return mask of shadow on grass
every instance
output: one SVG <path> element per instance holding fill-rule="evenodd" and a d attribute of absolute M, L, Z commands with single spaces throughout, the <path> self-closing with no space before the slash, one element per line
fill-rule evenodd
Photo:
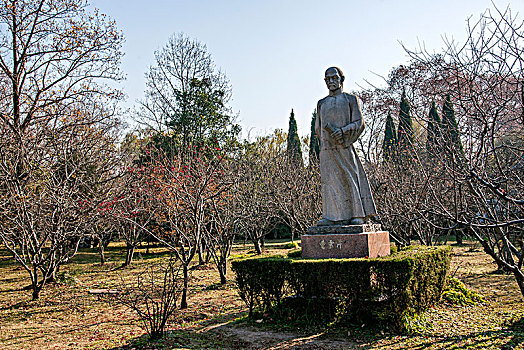
<path fill-rule="evenodd" d="M 235 284 L 229 281 L 227 282 L 229 283 L 223 284 L 219 283 L 219 282 L 207 285 L 205 287 L 201 288 L 206 291 L 219 290 L 227 290 L 231 288 L 235 285 Z"/>
<path fill-rule="evenodd" d="M 36 311 L 32 308 L 25 308 L 22 301 L 22 303 L 17 303 L 13 305 L 0 309 L 2 311 L 11 311 L 10 313 L 5 315 L 4 317 L 0 317 L 1 322 L 23 322 L 28 320 L 34 317 L 34 316 L 53 317 L 53 315 L 61 313 L 66 310 L 63 308 L 56 308 L 40 309 Z"/>
<path fill-rule="evenodd" d="M 75 255 L 68 264 L 77 264 L 81 265 L 86 264 L 100 264 L 100 256 L 98 252 L 94 249 L 90 248 L 82 248 Z M 125 250 L 126 249 L 115 247 L 119 249 L 109 249 L 105 251 L 105 258 L 106 262 L 123 261 L 125 258 Z"/>
<path fill-rule="evenodd" d="M 201 327 L 193 329 L 180 329 L 170 330 L 164 339 L 158 342 L 149 341 L 147 336 L 134 339 L 127 346 L 113 349 L 153 349 L 159 347 L 171 348 L 204 349 L 243 349 L 262 346 L 255 340 L 259 337 L 260 341 L 266 343 L 268 348 L 283 349 L 321 349 L 332 348 L 326 343 L 335 342 L 342 348 L 372 349 L 377 348 L 378 342 L 387 341 L 380 349 L 397 348 L 422 349 L 430 348 L 456 350 L 467 348 L 476 349 L 496 348 L 505 350 L 521 348 L 524 343 L 524 318 L 517 321 L 499 330 L 477 332 L 465 335 L 438 337 L 423 337 L 418 335 L 399 337 L 397 341 L 392 339 L 392 335 L 378 333 L 376 329 L 363 329 L 359 326 L 350 328 L 350 336 L 347 336 L 348 328 L 341 326 L 323 330 L 313 329 L 306 331 L 298 329 L 287 329 L 292 333 L 284 332 L 273 325 L 260 325 L 255 322 L 247 320 L 245 311 L 240 313 L 223 315 L 201 323 Z M 250 334 L 251 342 L 242 336 Z M 236 316 L 237 320 L 231 319 Z"/>
<path fill-rule="evenodd" d="M 365 339 L 366 344 L 359 347 L 359 349 L 372 349 L 377 348 L 377 342 L 383 340 L 389 339 L 388 343 L 383 345 L 378 349 L 387 349 L 392 347 L 399 348 L 406 348 L 419 350 L 428 348 L 435 349 L 457 350 L 466 349 L 498 349 L 507 350 L 521 348 L 524 343 L 524 318 L 500 330 L 495 330 L 476 332 L 464 335 L 433 337 L 429 333 L 423 336 L 417 335 L 398 337 L 398 340 L 391 340 L 391 336 L 387 336 L 376 334 L 370 334 L 362 336 L 360 340 Z M 358 338 L 358 330 L 354 335 Z"/>
<path fill-rule="evenodd" d="M 251 348 L 250 343 L 232 336 L 223 335 L 215 333 L 201 333 L 199 334 L 188 331 L 170 331 L 164 338 L 154 341 L 149 339 L 147 335 L 136 338 L 129 344 L 108 349 L 109 350 L 136 350 L 141 349 L 145 350 L 158 349 L 179 349 L 179 348 L 195 350 L 206 349 L 228 349 L 243 350 Z"/>
<path fill-rule="evenodd" d="M 51 335 L 56 335 L 56 336 L 60 335 L 69 334 L 85 329 L 92 328 L 102 325 L 107 324 L 124 325 L 129 323 L 125 323 L 116 321 L 109 322 L 103 321 L 101 322 L 96 322 L 75 327 L 62 331 L 52 332 L 54 333 L 42 332 L 36 336 L 30 334 L 28 335 L 21 335 L 17 337 L 15 341 L 9 343 L 9 345 L 30 344 L 36 340 L 40 339 L 45 338 Z M 118 347 L 114 349 L 122 349 Z"/>
<path fill-rule="evenodd" d="M 237 312 L 222 314 L 210 319 L 200 321 L 197 325 L 190 328 L 180 326 L 168 330 L 163 338 L 159 340 L 150 340 L 147 334 L 129 340 L 128 344 L 108 349 L 109 350 L 152 349 L 175 349 L 179 348 L 199 350 L 200 349 L 245 349 L 250 348 L 250 343 L 231 334 L 222 329 L 234 323 L 236 319 L 246 316 L 246 311 Z"/>
<path fill-rule="evenodd" d="M 100 256 L 97 250 L 93 248 L 81 248 L 71 261 L 70 263 L 82 265 L 85 264 L 100 264 Z M 116 247 L 108 247 L 105 251 L 105 258 L 107 263 L 122 263 L 125 261 L 126 253 L 125 247 L 114 246 Z M 133 262 L 144 260 L 150 260 L 169 257 L 170 253 L 167 249 L 159 252 L 151 252 L 147 253 L 140 250 L 135 252 Z"/>
<path fill-rule="evenodd" d="M 20 287 L 22 288 L 14 288 L 2 290 L 0 290 L 0 294 L 5 293 L 17 292 L 21 292 L 25 291 L 25 287 Z"/>
<path fill-rule="evenodd" d="M 27 307 L 29 303 L 30 302 L 25 300 L 16 303 L 9 306 L 4 307 L 0 308 L 1 311 L 12 310 L 21 309 L 19 308 Z"/>
<path fill-rule="evenodd" d="M 512 332 L 507 329 L 502 330 L 478 332 L 467 335 L 448 337 L 444 337 L 440 339 L 432 339 L 424 340 L 419 344 L 411 348 L 416 349 L 437 348 L 451 350 L 460 350 L 465 348 L 472 349 L 482 349 L 493 348 L 510 350 L 519 348 L 524 342 L 524 335 L 520 332 Z"/>
<path fill-rule="evenodd" d="M 137 258 L 139 258 L 141 260 L 148 260 L 162 258 L 166 257 L 170 257 L 172 254 L 170 251 L 166 250 L 165 251 L 155 252 L 151 252 L 147 253 L 143 252 L 138 252 L 138 254 Z"/>
<path fill-rule="evenodd" d="M 18 284 L 23 284 L 25 280 L 25 279 L 18 276 L 17 277 L 9 278 L 2 279 L 2 285 L 3 283 L 5 288 L 8 285 L 17 283 Z M 13 287 L 5 289 L 0 289 L 0 293 L 19 292 L 23 292 L 21 291 L 28 290 L 25 285 L 21 287 Z"/>
<path fill-rule="evenodd" d="M 14 259 L 14 258 L 10 256 L 8 258 L 7 256 L 5 257 L 0 258 L 0 268 L 5 268 L 13 266 L 17 266 L 17 264 Z M 0 252 L 3 253 L 4 253 L 4 251 Z"/>

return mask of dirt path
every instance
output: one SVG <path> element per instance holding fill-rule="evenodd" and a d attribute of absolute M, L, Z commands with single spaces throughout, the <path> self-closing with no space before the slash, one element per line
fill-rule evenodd
<path fill-rule="evenodd" d="M 237 339 L 242 343 L 242 349 L 279 350 L 289 349 L 298 350 L 321 350 L 350 349 L 362 349 L 364 344 L 360 344 L 344 340 L 324 339 L 323 333 L 311 335 L 302 335 L 290 332 L 277 332 L 259 329 L 247 326 L 240 326 L 226 324 L 220 325 L 201 330 L 203 332 L 209 331 L 224 335 L 222 336 Z"/>

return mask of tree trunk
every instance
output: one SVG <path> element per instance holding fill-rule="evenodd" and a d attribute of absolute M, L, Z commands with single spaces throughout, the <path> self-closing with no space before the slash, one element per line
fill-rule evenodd
<path fill-rule="evenodd" d="M 203 252 L 205 250 L 204 246 L 204 242 L 200 242 L 198 245 L 198 256 L 199 260 L 198 265 L 200 266 L 205 265 L 205 260 Z"/>
<path fill-rule="evenodd" d="M 34 301 L 38 300 L 39 299 L 39 295 L 42 288 L 37 285 L 35 286 L 33 286 L 32 299 Z"/>
<path fill-rule="evenodd" d="M 221 285 L 225 285 L 227 282 L 226 273 L 227 265 L 226 267 L 227 262 L 226 262 L 219 264 L 218 269 L 220 277 L 220 283 Z"/>
<path fill-rule="evenodd" d="M 182 292 L 180 308 L 182 309 L 186 309 L 188 307 L 187 302 L 188 281 L 189 278 L 188 273 L 188 266 L 185 264 L 183 264 L 183 288 Z"/>
<path fill-rule="evenodd" d="M 135 246 L 131 245 L 127 245 L 126 258 L 126 259 L 123 265 L 121 266 L 125 267 L 129 266 L 132 261 L 135 249 Z"/>
<path fill-rule="evenodd" d="M 99 249 L 98 249 L 100 257 L 100 264 L 103 265 L 104 265 L 106 260 L 105 261 L 104 247 L 104 243 L 103 245 L 101 241 L 100 242 L 98 246 Z"/>
<path fill-rule="evenodd" d="M 210 249 L 206 249 L 205 259 L 205 263 L 207 264 L 211 261 L 212 257 L 212 255 Z"/>
<path fill-rule="evenodd" d="M 253 241 L 255 250 L 257 254 L 258 255 L 262 254 L 262 249 L 260 239 L 254 239 Z"/>
<path fill-rule="evenodd" d="M 462 229 L 459 229 L 455 231 L 456 241 L 457 245 L 462 245 L 463 243 L 463 233 Z"/>
<path fill-rule="evenodd" d="M 39 299 L 39 295 L 42 288 L 42 287 L 38 282 L 38 274 L 36 273 L 33 275 L 32 273 L 31 278 L 31 282 L 32 296 L 32 300 L 34 301 Z"/>
<path fill-rule="evenodd" d="M 60 267 L 60 263 L 53 268 L 52 269 L 51 275 L 47 278 L 46 283 L 49 282 L 57 282 L 57 275 L 59 271 Z"/>
<path fill-rule="evenodd" d="M 521 292 L 521 295 L 524 296 L 524 277 L 522 276 L 522 272 L 518 270 L 517 270 L 513 272 L 518 285 Z"/>

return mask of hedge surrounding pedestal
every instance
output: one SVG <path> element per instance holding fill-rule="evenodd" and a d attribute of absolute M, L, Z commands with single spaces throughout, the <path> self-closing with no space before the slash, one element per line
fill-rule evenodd
<path fill-rule="evenodd" d="M 279 314 L 285 314 L 286 318 L 299 319 L 305 317 L 314 324 L 315 319 L 350 323 L 359 322 L 386 325 L 398 330 L 404 330 L 407 317 L 423 311 L 439 301 L 444 287 L 446 275 L 449 268 L 451 247 L 445 246 L 431 247 L 419 246 L 412 246 L 388 256 L 374 259 L 304 259 L 279 256 L 241 259 L 232 261 L 232 268 L 235 272 L 240 296 L 249 308 L 250 316 L 255 312 Z"/>

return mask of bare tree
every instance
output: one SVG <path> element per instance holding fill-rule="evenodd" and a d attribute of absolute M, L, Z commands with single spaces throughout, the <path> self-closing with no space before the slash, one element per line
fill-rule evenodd
<path fill-rule="evenodd" d="M 105 250 L 114 237 L 114 233 L 116 229 L 113 225 L 113 221 L 104 215 L 98 216 L 93 215 L 93 217 L 90 224 L 89 223 L 90 228 L 89 232 L 85 240 L 92 246 L 97 248 L 99 254 L 100 260 L 100 264 L 104 265 L 106 261 Z"/>
<path fill-rule="evenodd" d="M 221 167 L 224 155 L 220 155 L 220 150 L 204 148 L 200 149 L 190 148 L 185 153 L 174 156 L 169 152 L 160 151 L 151 159 L 150 168 L 150 177 L 148 181 L 151 185 L 151 194 L 155 199 L 157 234 L 153 230 L 152 234 L 166 244 L 183 266 L 183 285 L 181 301 L 181 308 L 187 308 L 187 295 L 189 279 L 189 267 L 205 236 L 206 227 L 209 223 L 209 205 L 217 198 L 224 195 L 230 185 L 224 179 Z"/>
<path fill-rule="evenodd" d="M 238 170 L 238 165 L 236 159 L 229 159 L 223 168 L 224 173 L 222 180 L 228 188 L 222 195 L 214 197 L 208 205 L 208 215 L 205 238 L 211 256 L 218 270 L 221 284 L 227 284 L 227 262 L 232 250 L 234 239 L 239 232 L 241 207 L 243 204 L 240 200 L 239 192 L 240 182 Z"/>
<path fill-rule="evenodd" d="M 231 97 L 231 86 L 224 74 L 217 70 L 205 44 L 181 33 L 170 36 L 167 45 L 155 53 L 155 63 L 146 75 L 147 83 L 144 100 L 140 103 L 139 116 L 138 120 L 149 129 L 155 130 L 161 133 L 168 131 L 172 143 L 185 150 L 189 145 L 197 145 L 210 142 L 214 144 L 219 144 L 221 148 L 225 148 L 226 144 L 235 140 L 240 130 L 238 126 L 230 115 L 230 109 L 227 105 Z"/>
<path fill-rule="evenodd" d="M 154 212 L 154 226 L 146 229 L 170 248 L 182 264 L 184 281 L 181 302 L 181 308 L 187 307 L 187 294 L 189 279 L 189 266 L 197 253 L 201 264 L 207 260 L 211 249 L 212 239 L 205 239 L 212 226 L 216 229 L 224 223 L 216 214 L 213 222 L 211 218 L 229 184 L 222 168 L 222 162 L 236 146 L 239 127 L 230 115 L 230 109 L 227 105 L 231 96 L 231 86 L 226 77 L 216 69 L 205 44 L 181 34 L 173 34 L 165 46 L 155 53 L 155 62 L 146 75 L 147 83 L 145 95 L 137 112 L 137 120 L 144 125 L 148 134 L 146 144 L 142 151 L 142 165 L 147 168 L 147 176 L 142 180 L 149 188 L 148 193 L 154 200 L 150 212 Z M 137 227 L 145 228 L 144 223 L 139 223 Z"/>
<path fill-rule="evenodd" d="M 274 164 L 277 155 L 285 153 L 285 149 L 286 135 L 279 130 L 276 130 L 274 135 L 259 138 L 254 142 L 245 144 L 241 162 L 241 179 L 238 190 L 238 195 L 242 204 L 240 212 L 240 224 L 246 238 L 250 239 L 254 245 L 255 250 L 257 254 L 261 254 L 263 250 L 264 237 L 273 229 L 280 219 L 277 209 L 274 205 L 274 201 L 277 194 L 275 189 Z"/>
<path fill-rule="evenodd" d="M 58 269 L 76 253 L 81 238 L 86 235 L 92 223 L 91 216 L 96 216 L 96 208 L 101 202 L 106 200 L 106 193 L 97 191 L 96 187 L 113 179 L 115 175 L 114 162 L 108 162 L 114 149 L 115 140 L 110 135 L 114 125 L 109 124 L 104 126 L 90 123 L 91 115 L 78 114 L 71 124 L 62 123 L 60 129 L 50 128 L 40 129 L 39 140 L 24 156 L 24 171 L 19 178 L 13 176 L 13 150 L 5 142 L 9 143 L 12 139 L 9 132 L 3 133 L 0 150 L 0 170 L 4 179 L 0 204 L 1 237 L 5 246 L 30 275 L 33 292 L 33 299 L 37 299 L 46 282 L 55 280 Z M 78 126 L 79 118 L 91 125 L 87 128 Z"/>
<path fill-rule="evenodd" d="M 0 175 L 2 179 L 0 206 L 0 236 L 15 258 L 31 275 L 33 299 L 37 299 L 46 281 L 53 278 L 59 266 L 75 253 L 80 236 L 85 232 L 86 219 L 94 201 L 89 188 L 98 176 L 111 178 L 111 171 L 102 159 L 113 151 L 113 112 L 110 107 L 120 93 L 100 84 L 103 79 L 119 79 L 118 63 L 121 56 L 120 47 L 123 39 L 113 22 L 100 14 L 86 12 L 87 1 L 82 0 L 5 0 L 0 2 L 0 84 L 2 91 L 0 98 Z"/>
<path fill-rule="evenodd" d="M 152 264 L 147 266 L 145 270 L 137 275 L 135 280 L 128 281 L 121 277 L 120 284 L 116 290 L 111 290 L 105 295 L 108 301 L 117 303 L 125 306 L 136 312 L 142 322 L 143 327 L 149 335 L 150 338 L 154 340 L 160 339 L 165 335 L 167 323 L 172 315 L 176 312 L 177 306 L 177 302 L 181 293 L 181 288 L 180 265 L 177 265 L 174 259 L 170 259 L 167 263 L 161 264 Z"/>
<path fill-rule="evenodd" d="M 457 116 L 464 152 L 454 149 L 452 144 L 446 144 L 446 161 L 440 163 L 442 171 L 438 180 L 430 170 L 425 174 L 430 184 L 439 183 L 445 186 L 430 187 L 434 205 L 429 210 L 451 222 L 455 227 L 462 226 L 468 229 L 500 267 L 512 272 L 524 296 L 524 276 L 522 265 L 524 261 L 523 244 L 524 217 L 523 213 L 524 173 L 524 128 L 523 76 L 524 52 L 524 41 L 523 22 L 516 19 L 508 8 L 502 12 L 498 9 L 488 10 L 476 22 L 468 21 L 468 40 L 462 45 L 452 42 L 447 42 L 442 54 L 443 60 L 435 61 L 433 55 L 423 52 L 410 52 L 412 57 L 436 72 L 445 72 L 449 77 L 447 83 Z M 445 201 L 442 196 L 443 190 L 450 194 Z"/>
<path fill-rule="evenodd" d="M 292 240 L 306 232 L 310 226 L 314 226 L 321 216 L 320 171 L 318 161 L 313 159 L 308 166 L 298 166 L 291 162 L 286 153 L 282 153 L 277 155 L 269 165 L 272 173 L 271 182 L 274 194 L 270 199 L 272 206 L 282 222 L 286 223 L 290 227 Z"/>
<path fill-rule="evenodd" d="M 128 162 L 119 181 L 119 186 L 115 191 L 112 199 L 105 203 L 101 203 L 101 210 L 106 210 L 113 219 L 113 224 L 120 236 L 126 243 L 126 258 L 122 266 L 123 267 L 129 266 L 133 259 L 136 248 L 142 243 L 149 234 L 148 228 L 155 225 L 156 210 L 155 206 L 156 202 L 151 197 L 151 174 L 146 165 L 140 164 L 133 164 Z"/>
<path fill-rule="evenodd" d="M 442 55 L 434 55 L 429 59 L 430 63 L 425 63 L 413 60 L 407 64 L 393 68 L 385 81 L 386 87 L 373 87 L 356 93 L 362 100 L 363 113 L 366 117 L 366 128 L 356 147 L 357 151 L 363 155 L 364 165 L 367 168 L 380 220 L 397 244 L 403 245 L 410 244 L 411 240 L 416 239 L 422 244 L 431 245 L 445 242 L 448 235 L 453 233 L 458 236 L 462 228 L 446 225 L 450 222 L 429 209 L 434 201 L 429 191 L 430 187 L 439 187 L 441 201 L 450 202 L 449 192 L 444 186 L 442 164 L 436 164 L 436 160 L 444 158 L 427 153 L 428 137 L 429 113 L 432 102 L 441 107 L 450 87 L 448 82 L 453 80 L 449 68 L 438 71 L 431 69 L 431 64 L 438 65 L 446 64 Z M 399 103 L 403 93 L 409 102 L 410 114 L 414 128 L 414 141 L 409 146 L 410 152 L 409 161 L 402 160 L 397 150 L 392 149 L 393 155 L 390 160 L 384 153 L 383 146 L 386 117 L 389 113 L 396 120 L 400 112 Z M 430 171 L 434 177 L 430 182 L 425 175 Z M 436 127 L 440 129 L 444 126 L 439 123 Z M 439 151 L 444 152 L 446 148 L 440 147 Z"/>

